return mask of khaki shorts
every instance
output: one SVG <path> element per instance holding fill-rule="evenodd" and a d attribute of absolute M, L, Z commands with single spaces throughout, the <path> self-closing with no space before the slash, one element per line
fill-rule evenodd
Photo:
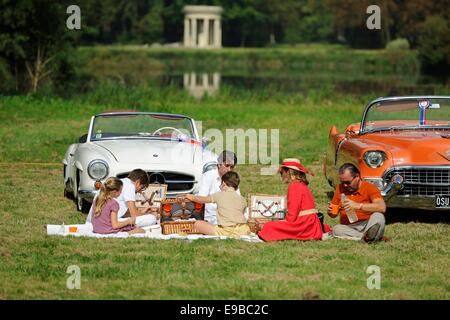
<path fill-rule="evenodd" d="M 239 237 L 243 235 L 248 235 L 251 233 L 250 229 L 247 224 L 239 224 L 237 225 L 228 227 L 216 226 L 215 227 L 215 235 L 220 236 Z"/>

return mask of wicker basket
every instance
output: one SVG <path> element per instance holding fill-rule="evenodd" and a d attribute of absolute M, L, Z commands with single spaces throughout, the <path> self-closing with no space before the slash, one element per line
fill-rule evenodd
<path fill-rule="evenodd" d="M 182 235 L 189 234 L 199 234 L 199 233 L 194 227 L 195 220 L 179 220 L 178 221 L 174 221 L 162 222 L 161 225 L 162 234 L 166 235 L 169 234 L 178 234 Z"/>
<path fill-rule="evenodd" d="M 164 222 L 186 220 L 193 218 L 197 220 L 204 220 L 204 204 L 192 202 L 183 197 L 178 197 L 180 198 L 166 199 L 161 200 L 160 212 L 161 216 L 161 221 Z"/>
<path fill-rule="evenodd" d="M 266 222 L 273 221 L 273 219 L 272 218 L 262 217 L 257 217 L 259 218 L 255 218 L 249 219 L 247 223 L 252 233 L 253 233 L 257 234 L 262 228 Z"/>

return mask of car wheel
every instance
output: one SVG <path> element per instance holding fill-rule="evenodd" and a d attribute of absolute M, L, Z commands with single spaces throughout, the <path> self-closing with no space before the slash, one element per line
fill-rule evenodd
<path fill-rule="evenodd" d="M 65 165 L 63 165 L 63 181 L 65 182 L 64 185 L 64 197 L 68 199 L 73 200 L 75 199 L 73 190 L 72 192 L 71 192 L 67 191 L 71 189 L 70 187 L 70 183 L 69 179 L 66 183 L 66 172 L 67 166 Z"/>
<path fill-rule="evenodd" d="M 78 212 L 79 211 L 84 213 L 88 213 L 90 209 L 90 203 L 87 202 L 87 201 L 80 197 L 79 190 L 80 192 L 79 184 L 80 186 L 80 173 L 78 169 L 77 171 L 76 182 L 77 182 L 76 186 L 77 190 L 77 195 L 75 201 Z"/>
<path fill-rule="evenodd" d="M 75 193 L 67 191 L 68 187 L 67 184 L 64 188 L 64 197 L 68 199 L 73 200 L 75 199 L 74 194 Z"/>
<path fill-rule="evenodd" d="M 71 195 L 64 187 L 64 197 L 68 199 L 71 199 Z"/>
<path fill-rule="evenodd" d="M 90 207 L 90 203 L 83 199 L 79 196 L 78 195 L 76 202 L 77 206 L 77 210 L 83 213 L 89 213 Z"/>

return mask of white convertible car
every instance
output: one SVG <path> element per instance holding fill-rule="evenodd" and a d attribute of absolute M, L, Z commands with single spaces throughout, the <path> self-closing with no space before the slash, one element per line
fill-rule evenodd
<path fill-rule="evenodd" d="M 193 119 L 183 115 L 139 112 L 109 112 L 93 116 L 90 123 L 88 133 L 79 138 L 79 143 L 70 145 L 63 160 L 64 170 L 64 195 L 75 200 L 79 211 L 87 212 L 96 192 L 95 184 L 96 180 L 103 181 L 112 176 L 123 178 L 132 170 L 138 168 L 145 170 L 149 174 L 150 183 L 168 184 L 167 196 L 172 198 L 175 194 L 196 192 L 204 168 L 214 163 L 218 156 L 204 148 Z"/>

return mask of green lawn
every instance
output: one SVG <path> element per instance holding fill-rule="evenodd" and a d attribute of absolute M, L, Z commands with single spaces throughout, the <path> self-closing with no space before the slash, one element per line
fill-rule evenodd
<path fill-rule="evenodd" d="M 372 96 L 358 98 L 337 95 L 332 101 L 326 93 L 314 92 L 307 96 L 295 95 L 286 96 L 269 92 L 250 93 L 221 91 L 220 95 L 197 102 L 184 92 L 143 88 L 130 89 L 106 88 L 67 100 L 39 97 L 0 97 L 0 196 L 0 242 L 0 299 L 247 299 L 302 299 L 316 297 L 323 299 L 450 299 L 449 263 L 450 229 L 446 223 L 394 223 L 387 226 L 386 234 L 393 238 L 393 242 L 371 245 L 334 239 L 329 241 L 307 242 L 251 243 L 233 240 L 224 241 L 204 240 L 189 242 L 175 240 L 161 241 L 145 239 L 95 239 L 48 237 L 44 228 L 46 224 L 82 223 L 86 217 L 75 210 L 74 203 L 63 197 L 61 160 L 67 147 L 86 131 L 90 116 L 105 109 L 133 107 L 141 111 L 159 111 L 183 113 L 203 121 L 204 129 L 211 128 L 280 128 L 280 157 L 299 157 L 315 174 L 310 185 L 320 211 L 325 211 L 329 188 L 323 176 L 322 165 L 329 127 L 336 123 L 340 131 L 350 122 L 358 121 L 364 105 Z M 277 194 L 287 192 L 277 176 L 259 176 L 260 165 L 240 165 L 236 168 L 242 178 L 241 193 L 257 192 Z M 81 290 L 66 289 L 67 267 L 77 264 L 81 270 Z M 378 265 L 381 271 L 381 290 L 369 290 L 366 286 L 369 265 Z M 327 217 L 326 223 L 337 223 Z"/>

